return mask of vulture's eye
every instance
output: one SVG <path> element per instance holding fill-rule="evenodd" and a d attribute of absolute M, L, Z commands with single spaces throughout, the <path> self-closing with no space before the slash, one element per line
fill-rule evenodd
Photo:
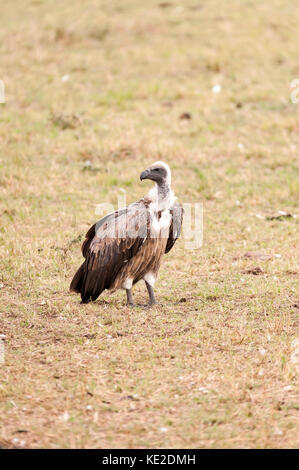
<path fill-rule="evenodd" d="M 155 168 L 154 170 L 153 168 L 153 171 L 158 172 L 159 170 L 159 168 Z"/>

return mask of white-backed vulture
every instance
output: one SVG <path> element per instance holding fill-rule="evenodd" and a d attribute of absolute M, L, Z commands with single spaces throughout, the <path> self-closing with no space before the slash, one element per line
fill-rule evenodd
<path fill-rule="evenodd" d="M 106 289 L 113 291 L 122 288 L 126 290 L 127 296 L 127 305 L 133 306 L 132 286 L 140 280 L 144 279 L 149 295 L 149 305 L 156 303 L 153 289 L 160 266 L 163 254 L 169 252 L 180 235 L 182 223 L 183 209 L 177 202 L 171 187 L 171 173 L 168 165 L 163 162 L 158 161 L 140 174 L 140 180 L 149 179 L 156 183 L 145 197 L 123 209 L 114 212 L 107 215 L 89 229 L 82 247 L 82 253 L 85 260 L 76 273 L 70 285 L 70 290 L 81 294 L 82 304 L 96 299 Z"/>

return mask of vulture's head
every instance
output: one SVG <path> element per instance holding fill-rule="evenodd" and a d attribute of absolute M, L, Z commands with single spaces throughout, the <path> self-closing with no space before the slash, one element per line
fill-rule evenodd
<path fill-rule="evenodd" d="M 158 161 L 154 163 L 140 174 L 140 180 L 149 179 L 155 182 L 159 185 L 163 185 L 166 184 L 170 186 L 171 182 L 171 174 L 169 166 L 165 163 L 161 161 Z"/>

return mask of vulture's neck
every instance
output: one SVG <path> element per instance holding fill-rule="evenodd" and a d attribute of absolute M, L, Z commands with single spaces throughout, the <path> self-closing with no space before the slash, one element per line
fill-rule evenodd
<path fill-rule="evenodd" d="M 161 184 L 157 184 L 150 190 L 149 195 L 152 201 L 151 205 L 154 211 L 160 211 L 167 210 L 173 205 L 174 201 L 174 195 L 172 190 L 169 184 L 165 183 Z"/>

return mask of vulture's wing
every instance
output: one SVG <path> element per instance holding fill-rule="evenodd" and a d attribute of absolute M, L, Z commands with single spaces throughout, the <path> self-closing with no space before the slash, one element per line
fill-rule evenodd
<path fill-rule="evenodd" d="M 172 216 L 171 223 L 169 231 L 169 237 L 166 245 L 165 252 L 166 253 L 168 253 L 174 245 L 176 241 L 179 237 L 181 232 L 183 217 L 183 212 L 184 212 L 183 208 L 180 204 L 176 203 L 170 208 L 170 212 Z"/>
<path fill-rule="evenodd" d="M 82 302 L 88 302 L 91 297 L 93 301 L 100 295 L 103 290 L 109 288 L 113 283 L 121 267 L 135 255 L 144 242 L 148 232 L 150 223 L 150 214 L 143 199 L 123 209 L 107 215 L 96 224 L 92 226 L 88 232 L 82 246 L 82 253 L 85 258 L 85 260 L 73 278 L 70 289 L 81 294 Z"/>
<path fill-rule="evenodd" d="M 116 219 L 122 215 L 126 212 L 128 208 L 125 208 L 110 214 L 109 214 L 104 217 L 90 228 L 86 234 L 85 237 L 86 237 L 83 243 L 81 248 L 82 254 L 85 258 L 87 257 L 89 248 L 92 241 L 96 234 L 96 233 L 100 228 L 102 226 L 107 222 L 107 223 L 112 222 L 113 224 L 113 220 Z"/>

